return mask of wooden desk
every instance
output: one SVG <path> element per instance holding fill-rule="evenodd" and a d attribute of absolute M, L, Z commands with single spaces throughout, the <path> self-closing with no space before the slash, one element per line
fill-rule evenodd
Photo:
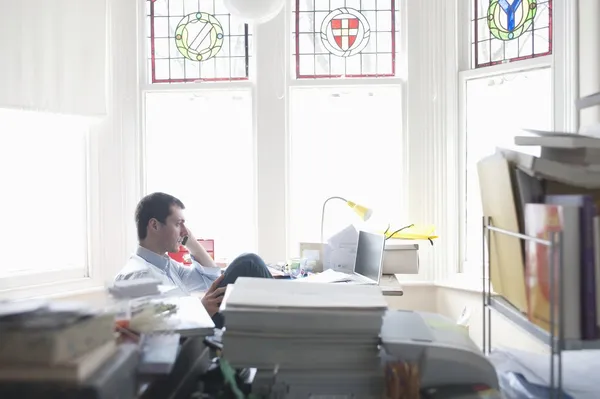
<path fill-rule="evenodd" d="M 380 287 L 384 296 L 403 296 L 403 290 L 395 274 L 390 275 L 382 275 L 380 282 Z"/>

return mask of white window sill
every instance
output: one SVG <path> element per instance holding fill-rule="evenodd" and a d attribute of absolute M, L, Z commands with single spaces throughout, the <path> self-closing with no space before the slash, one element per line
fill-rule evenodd
<path fill-rule="evenodd" d="M 487 284 L 487 280 L 480 276 L 474 276 L 467 273 L 456 273 L 450 276 L 446 279 L 437 281 L 435 281 L 435 286 L 439 287 L 476 293 L 482 294 L 483 290 L 483 283 Z M 493 294 L 493 288 L 492 291 Z"/>
<path fill-rule="evenodd" d="M 33 285 L 17 289 L 12 289 L 0 290 L 0 300 L 13 300 L 39 298 L 56 298 L 72 296 L 76 296 L 104 291 L 106 289 L 105 285 L 95 279 L 89 278 L 80 278 L 48 284 Z M 441 287 L 478 293 L 482 293 L 482 286 L 483 282 L 481 278 L 477 278 L 457 273 L 454 277 L 441 281 L 430 281 L 426 280 L 412 281 L 402 281 L 402 275 L 397 275 L 400 287 Z"/>
<path fill-rule="evenodd" d="M 76 279 L 60 281 L 52 283 L 26 286 L 27 287 L 0 290 L 0 300 L 13 300 L 37 298 L 52 298 L 83 294 L 102 291 L 106 288 L 99 280 L 90 278 L 78 278 Z"/>

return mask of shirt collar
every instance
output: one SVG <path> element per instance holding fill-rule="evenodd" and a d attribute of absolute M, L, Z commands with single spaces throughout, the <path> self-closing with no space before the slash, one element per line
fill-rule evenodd
<path fill-rule="evenodd" d="M 164 271 L 167 267 L 169 263 L 169 259 L 166 254 L 162 255 L 162 256 L 145 248 L 141 246 L 138 246 L 136 254 L 147 262 L 155 266 Z"/>

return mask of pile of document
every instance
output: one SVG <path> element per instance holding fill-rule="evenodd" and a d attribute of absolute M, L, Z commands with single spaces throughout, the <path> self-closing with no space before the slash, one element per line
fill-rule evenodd
<path fill-rule="evenodd" d="M 42 300 L 20 302 L 0 302 L 0 386 L 7 382 L 58 382 L 81 383 L 97 371 L 117 353 L 117 349 L 114 337 L 114 315 L 92 311 L 87 304 L 64 302 L 49 302 Z"/>
<path fill-rule="evenodd" d="M 343 284 L 296 283 L 284 280 L 239 278 L 235 284 L 228 287 L 221 309 L 226 321 L 226 329 L 223 335 L 223 357 L 235 368 L 257 368 L 252 392 L 261 392 L 279 387 L 287 393 L 287 397 L 308 397 L 307 393 L 324 395 L 351 394 L 362 398 L 381 397 L 383 386 L 383 374 L 380 364 L 378 345 L 383 316 L 388 306 L 378 286 Z"/>

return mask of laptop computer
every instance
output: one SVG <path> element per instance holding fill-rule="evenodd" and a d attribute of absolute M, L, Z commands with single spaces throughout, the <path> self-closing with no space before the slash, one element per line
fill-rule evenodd
<path fill-rule="evenodd" d="M 385 236 L 382 234 L 377 234 L 363 231 L 359 231 L 358 241 L 355 261 L 353 273 L 348 283 L 371 285 L 378 285 L 380 281 L 383 267 L 383 262 L 385 243 Z"/>

